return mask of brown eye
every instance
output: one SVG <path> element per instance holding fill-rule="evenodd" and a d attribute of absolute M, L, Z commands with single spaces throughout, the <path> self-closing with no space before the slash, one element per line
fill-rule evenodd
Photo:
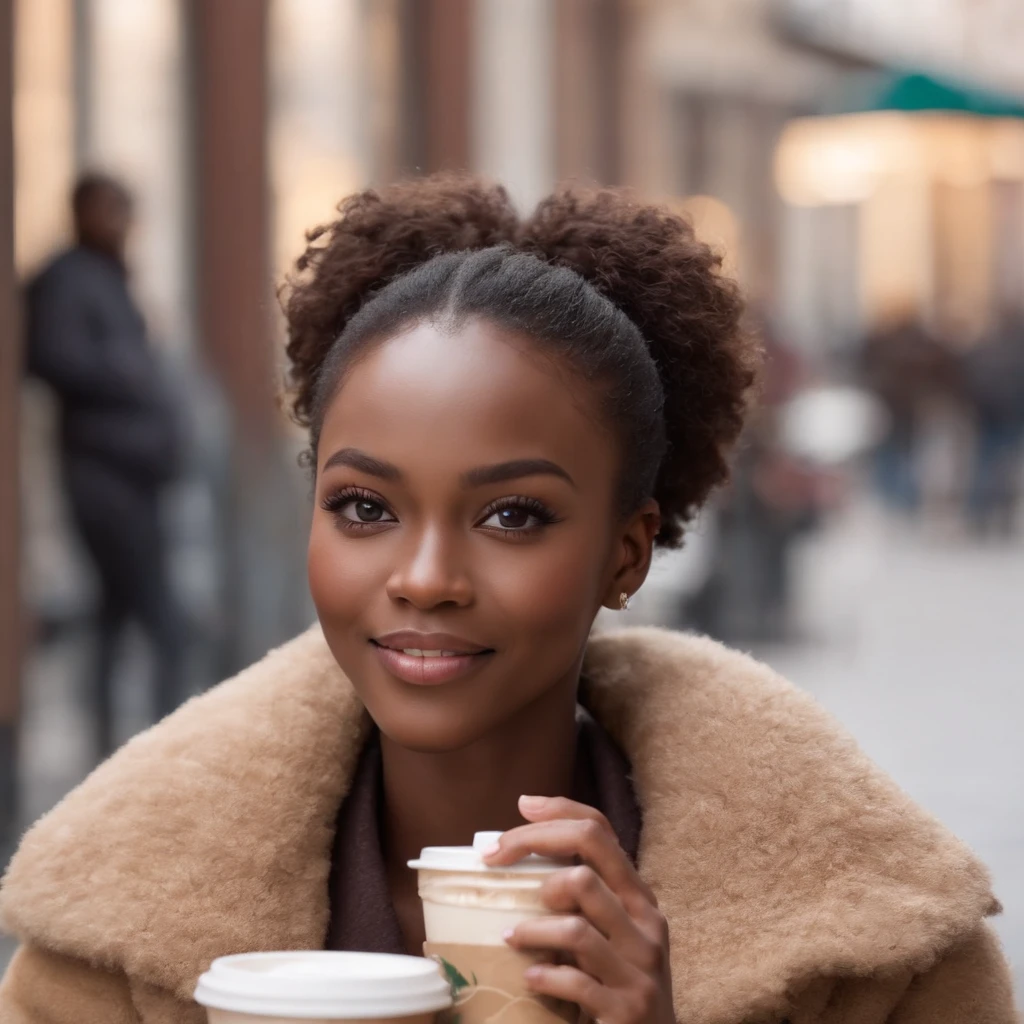
<path fill-rule="evenodd" d="M 507 498 L 491 506 L 489 510 L 484 512 L 484 517 L 477 525 L 492 532 L 520 536 L 536 533 L 548 525 L 557 521 L 556 517 L 541 502 L 529 497 Z"/>
<path fill-rule="evenodd" d="M 501 510 L 496 513 L 497 521 L 502 528 L 511 529 L 521 529 L 528 525 L 532 515 L 524 508 L 520 507 L 510 507 Z"/>
<path fill-rule="evenodd" d="M 341 526 L 354 528 L 397 522 L 397 518 L 391 513 L 383 502 L 360 494 L 354 494 L 350 491 L 338 493 L 329 496 L 321 503 L 324 510 L 332 514 Z"/>
<path fill-rule="evenodd" d="M 384 509 L 379 505 L 375 503 L 367 501 L 353 502 L 351 506 L 357 519 L 362 522 L 371 523 L 379 522 L 383 519 L 384 513 Z"/>

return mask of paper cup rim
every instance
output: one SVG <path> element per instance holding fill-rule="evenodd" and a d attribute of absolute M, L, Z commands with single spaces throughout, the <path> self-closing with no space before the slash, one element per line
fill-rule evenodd
<path fill-rule="evenodd" d="M 546 874 L 571 866 L 565 862 L 533 855 L 528 856 L 512 865 L 502 866 L 490 866 L 483 863 L 483 851 L 500 839 L 501 831 L 476 832 L 472 846 L 447 846 L 427 847 L 422 850 L 419 858 L 408 862 L 409 867 L 416 870 L 432 870 L 490 875 L 505 874 Z"/>
<path fill-rule="evenodd" d="M 400 1018 L 435 1012 L 451 1006 L 450 989 L 437 964 L 427 958 L 393 954 L 314 950 L 246 953 L 217 958 L 199 980 L 194 995 L 195 1001 L 205 1007 L 257 1016 L 344 1020 Z"/>

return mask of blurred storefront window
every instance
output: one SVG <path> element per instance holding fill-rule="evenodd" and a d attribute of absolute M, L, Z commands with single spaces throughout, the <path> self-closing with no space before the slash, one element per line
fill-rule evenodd
<path fill-rule="evenodd" d="M 18 0 L 15 12 L 15 217 L 16 264 L 19 274 L 26 274 L 68 238 L 70 224 L 64 199 L 70 188 L 75 166 L 74 137 L 74 18 L 71 0 Z"/>
<path fill-rule="evenodd" d="M 273 199 L 274 269 L 277 277 L 286 271 L 303 249 L 305 230 L 331 219 L 339 199 L 368 183 L 371 173 L 371 130 L 366 116 L 372 91 L 371 62 L 377 54 L 367 52 L 365 41 L 368 28 L 365 3 L 338 3 L 334 0 L 273 0 L 270 7 L 269 46 L 270 76 L 270 118 L 269 141 L 271 185 Z"/>
<path fill-rule="evenodd" d="M 73 0 L 18 0 L 15 8 L 14 151 L 15 240 L 16 270 L 20 285 L 57 250 L 71 241 L 71 219 L 67 201 L 76 171 L 76 21 Z M 22 596 L 32 614 L 45 605 L 77 605 L 86 583 L 68 543 L 54 449 L 56 422 L 49 395 L 41 388 L 22 389 L 19 438 L 22 528 L 19 541 Z"/>
<path fill-rule="evenodd" d="M 555 38 L 555 8 L 545 0 L 521 0 L 512 6 L 501 0 L 478 0 L 474 13 L 474 76 L 476 83 L 472 112 L 473 164 L 480 172 L 504 183 L 512 196 L 525 210 L 531 207 L 549 190 L 555 175 L 555 139 L 554 135 L 555 89 L 553 50 Z"/>
<path fill-rule="evenodd" d="M 904 0 L 898 4 L 887 0 L 778 0 L 779 13 L 790 28 L 808 39 L 842 51 L 885 62 L 934 67 L 983 78 L 991 84 L 1014 90 L 1024 89 L 1024 65 L 1020 58 L 1019 40 L 1024 29 L 1024 5 L 1015 0 Z"/>
<path fill-rule="evenodd" d="M 741 226 L 735 212 L 723 201 L 713 196 L 697 194 L 672 202 L 672 208 L 684 216 L 693 226 L 697 236 L 721 255 L 723 271 L 730 277 L 739 278 L 744 249 L 744 240 L 741 233 Z"/>
<path fill-rule="evenodd" d="M 147 314 L 154 340 L 179 352 L 188 348 L 195 333 L 190 312 L 188 187 L 190 150 L 187 144 L 184 7 L 178 0 L 78 0 L 79 31 L 84 44 L 79 72 L 79 114 L 82 166 L 101 168 L 123 178 L 135 195 L 137 224 L 130 256 L 136 291 Z"/>
<path fill-rule="evenodd" d="M 789 220 L 809 218 L 797 209 L 843 207 L 857 211 L 856 243 L 860 320 L 870 322 L 911 312 L 922 316 L 955 335 L 978 336 L 1005 302 L 1018 301 L 1024 290 L 1020 243 L 1024 228 L 1024 122 L 937 113 L 915 114 L 885 111 L 838 117 L 796 120 L 787 127 L 776 152 L 776 182 L 789 207 Z M 836 241 L 817 237 L 795 263 L 806 264 Z M 814 308 L 803 306 L 805 318 Z"/>

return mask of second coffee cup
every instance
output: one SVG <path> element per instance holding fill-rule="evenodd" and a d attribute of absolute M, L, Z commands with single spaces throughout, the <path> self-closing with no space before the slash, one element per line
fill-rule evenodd
<path fill-rule="evenodd" d="M 553 959 L 541 953 L 529 954 L 510 948 L 504 938 L 505 933 L 523 921 L 552 913 L 541 900 L 541 889 L 546 878 L 568 864 L 532 855 L 512 866 L 493 868 L 484 864 L 482 853 L 499 839 L 501 832 L 477 832 L 472 847 L 429 847 L 410 866 L 418 871 L 418 888 L 423 905 L 426 939 L 423 952 L 440 963 L 452 988 L 453 1012 L 462 1024 L 483 1024 L 500 1014 L 502 1024 L 558 1024 L 577 1021 L 580 1013 L 576 1005 L 536 996 L 525 987 L 524 972 L 532 964 Z"/>
<path fill-rule="evenodd" d="M 195 994 L 196 1001 L 206 1008 L 209 1024 L 432 1024 L 437 1012 L 450 1006 L 450 988 L 434 962 L 420 957 L 353 952 L 297 951 L 241 954 L 218 958 L 200 979 Z"/>

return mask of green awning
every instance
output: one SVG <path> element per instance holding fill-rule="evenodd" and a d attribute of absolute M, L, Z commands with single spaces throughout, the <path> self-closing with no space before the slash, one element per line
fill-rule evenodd
<path fill-rule="evenodd" d="M 996 92 L 954 79 L 935 76 L 919 72 L 890 71 L 853 77 L 827 107 L 826 113 L 857 113 L 871 111 L 933 112 L 957 113 L 988 117 L 1024 118 L 1024 99 Z"/>

